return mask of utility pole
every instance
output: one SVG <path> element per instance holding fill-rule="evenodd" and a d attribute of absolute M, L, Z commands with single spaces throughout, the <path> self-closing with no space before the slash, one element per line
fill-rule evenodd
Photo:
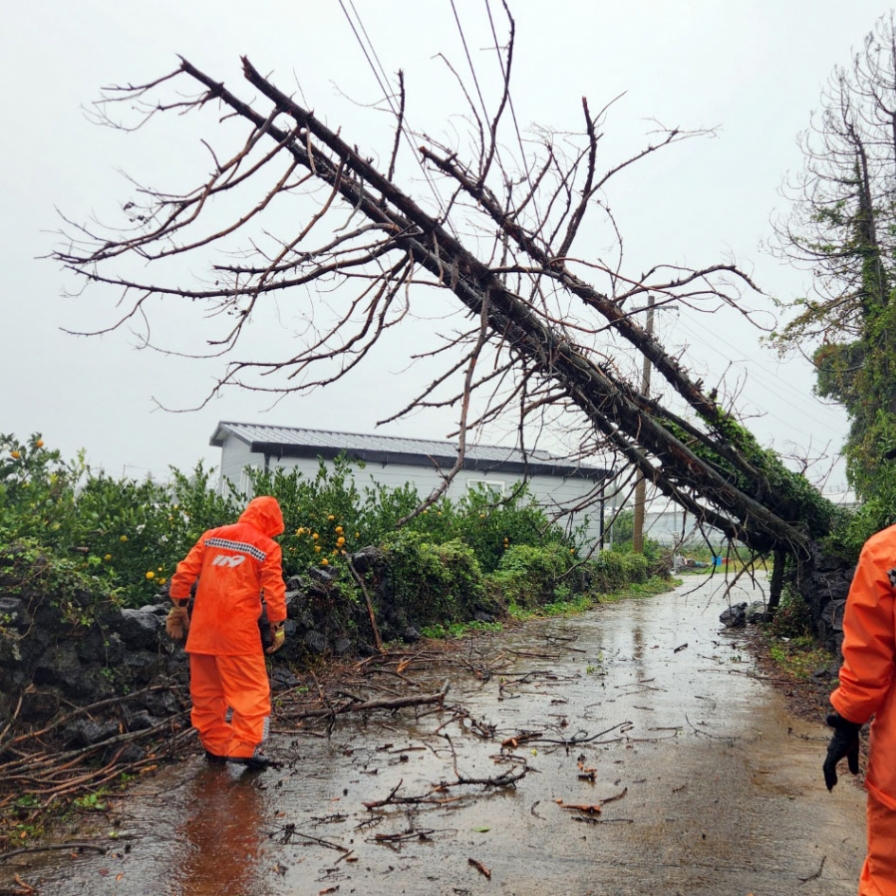
<path fill-rule="evenodd" d="M 643 474 L 639 471 L 635 489 L 634 517 L 633 522 L 632 550 L 636 553 L 643 553 L 643 533 L 645 517 L 646 491 L 646 483 Z M 651 365 L 649 360 L 645 355 L 643 359 L 642 376 L 642 394 L 649 397 L 650 387 Z M 648 338 L 652 337 L 654 326 L 654 299 L 651 295 L 648 299 L 646 330 Z"/>

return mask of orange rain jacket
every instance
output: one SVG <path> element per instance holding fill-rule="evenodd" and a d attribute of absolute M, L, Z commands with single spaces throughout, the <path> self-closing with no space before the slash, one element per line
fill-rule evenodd
<path fill-rule="evenodd" d="M 281 547 L 271 538 L 284 531 L 283 517 L 276 498 L 265 496 L 251 500 L 237 523 L 206 531 L 179 565 L 170 585 L 170 597 L 175 601 L 189 598 L 193 583 L 199 579 L 185 650 L 190 653 L 235 656 L 244 656 L 262 652 L 258 621 L 261 611 L 260 595 L 263 589 L 270 623 L 277 623 L 286 619 L 285 586 L 283 581 Z"/>
<path fill-rule="evenodd" d="M 863 724 L 873 715 L 866 786 L 870 794 L 892 811 L 896 810 L 896 689 L 893 685 L 896 648 L 896 526 L 892 526 L 871 537 L 863 547 L 847 600 L 843 622 L 844 638 L 842 649 L 844 661 L 839 675 L 840 685 L 831 696 L 831 704 L 844 719 Z"/>

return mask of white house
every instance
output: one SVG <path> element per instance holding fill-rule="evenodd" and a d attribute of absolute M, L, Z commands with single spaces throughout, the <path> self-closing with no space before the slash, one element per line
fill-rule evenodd
<path fill-rule="evenodd" d="M 653 540 L 664 547 L 680 547 L 685 548 L 701 546 L 708 544 L 718 548 L 725 543 L 725 535 L 720 531 L 708 525 L 700 526 L 698 521 L 693 515 L 669 499 L 661 496 L 649 501 L 645 509 L 644 526 L 644 536 Z"/>
<path fill-rule="evenodd" d="M 719 530 L 707 525 L 701 527 L 694 516 L 670 499 L 656 492 L 648 500 L 645 508 L 644 535 L 665 547 L 686 548 L 708 545 L 720 549 L 726 542 L 726 536 Z M 850 490 L 824 492 L 823 496 L 833 503 L 846 509 L 853 510 L 857 507 L 855 495 Z"/>
<path fill-rule="evenodd" d="M 357 487 L 376 483 L 393 489 L 412 482 L 422 499 L 442 483 L 441 474 L 453 468 L 457 458 L 457 446 L 451 442 L 220 421 L 209 444 L 222 449 L 219 488 L 227 479 L 247 495 L 249 488 L 246 467 L 262 470 L 298 468 L 303 475 L 314 478 L 322 461 L 329 465 L 342 453 L 353 461 L 363 461 L 365 466 L 354 474 Z M 572 526 L 587 522 L 589 539 L 601 541 L 604 517 L 604 489 L 612 475 L 611 470 L 558 458 L 538 449 L 524 453 L 516 448 L 468 444 L 463 466 L 447 490 L 447 497 L 456 501 L 473 485 L 482 483 L 502 494 L 508 494 L 517 482 L 527 481 L 531 495 L 551 516 L 578 507 L 571 517 Z"/>

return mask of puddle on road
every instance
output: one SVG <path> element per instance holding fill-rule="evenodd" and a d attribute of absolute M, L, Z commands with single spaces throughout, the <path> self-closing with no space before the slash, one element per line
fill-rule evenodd
<path fill-rule="evenodd" d="M 366 724 L 341 717 L 329 738 L 301 731 L 275 736 L 268 752 L 286 765 L 262 774 L 206 766 L 201 759 L 164 770 L 121 799 L 110 821 L 119 838 L 106 855 L 64 859 L 58 866 L 5 867 L 52 894 L 232 894 L 238 896 L 345 894 L 601 894 L 709 894 L 713 896 L 854 894 L 864 846 L 863 795 L 847 786 L 827 795 L 819 777 L 825 731 L 791 718 L 769 687 L 749 676 L 749 658 L 737 636 L 720 631 L 718 617 L 727 600 L 714 581 L 698 589 L 690 581 L 672 594 L 602 606 L 581 617 L 533 623 L 500 639 L 511 666 L 486 681 L 437 666 L 413 674 L 422 691 L 436 691 L 450 675 L 451 687 L 444 711 L 373 713 Z M 459 777 L 487 779 L 525 767 L 529 771 L 512 789 L 455 784 Z M 363 805 L 392 795 L 396 803 L 370 810 Z M 591 814 L 564 806 L 602 804 L 602 811 Z M 459 643 L 475 666 L 475 642 Z M 467 709 L 468 718 L 452 720 L 451 705 Z M 401 804 L 414 796 L 434 802 Z"/>

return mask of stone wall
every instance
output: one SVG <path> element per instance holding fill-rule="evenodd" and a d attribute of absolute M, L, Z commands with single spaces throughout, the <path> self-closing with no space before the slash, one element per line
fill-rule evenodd
<path fill-rule="evenodd" d="M 185 694 L 189 676 L 188 659 L 182 644 L 172 641 L 165 632 L 165 618 L 172 604 L 166 593 L 160 592 L 152 603 L 138 609 L 119 609 L 110 601 L 97 601 L 86 593 L 77 593 L 63 604 L 56 596 L 25 587 L 6 571 L 0 577 L 0 732 L 14 716 L 14 725 L 39 725 L 72 708 L 109 700 L 116 703 L 116 725 L 128 731 L 132 724 L 147 727 L 185 708 L 179 694 Z M 370 654 L 374 640 L 366 607 L 342 596 L 334 576 L 325 570 L 314 570 L 309 575 L 291 578 L 288 583 L 287 643 L 270 661 L 273 688 L 293 687 L 298 683 L 290 669 L 302 667 L 325 655 L 349 656 Z M 401 632 L 387 621 L 395 614 L 385 611 L 384 628 L 392 638 L 416 635 L 407 625 Z M 84 731 L 72 730 L 73 740 L 83 739 Z M 356 554 L 358 564 L 364 569 L 365 557 Z"/>
<path fill-rule="evenodd" d="M 171 692 L 170 684 L 187 681 L 187 655 L 163 633 L 167 606 L 161 602 L 138 609 L 119 609 L 107 602 L 91 606 L 88 595 L 82 596 L 84 615 L 76 619 L 57 605 L 52 595 L 28 593 L 21 596 L 0 596 L 0 728 L 17 710 L 17 722 L 39 724 L 72 707 L 88 705 L 113 698 L 125 698 L 122 703 L 123 723 L 127 725 L 130 716 L 149 713 L 155 717 L 169 715 L 183 708 Z M 158 689 L 130 697 L 156 685 Z"/>
<path fill-rule="evenodd" d="M 825 554 L 818 545 L 813 545 L 809 557 L 800 564 L 793 581 L 793 586 L 806 602 L 814 628 L 814 633 L 821 643 L 838 656 L 843 639 L 842 620 L 846 600 L 856 567 L 841 558 Z"/>

